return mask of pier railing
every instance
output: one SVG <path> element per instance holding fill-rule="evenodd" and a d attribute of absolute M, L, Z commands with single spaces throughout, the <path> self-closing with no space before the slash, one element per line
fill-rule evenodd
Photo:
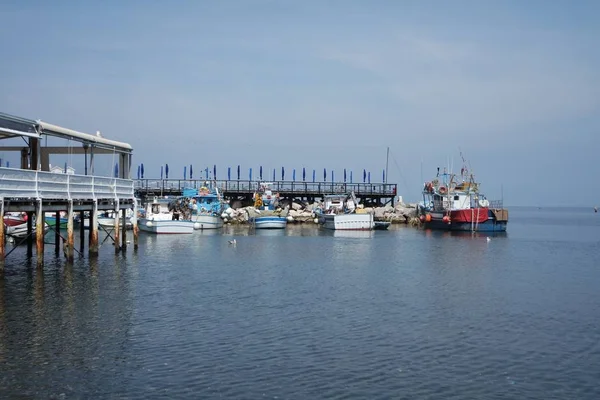
<path fill-rule="evenodd" d="M 397 184 L 377 183 L 320 182 L 276 181 L 223 180 L 212 181 L 224 194 L 230 193 L 249 194 L 254 193 L 261 182 L 269 182 L 272 191 L 300 196 L 304 195 L 309 196 L 328 194 L 346 193 L 353 191 L 358 196 L 364 195 L 375 196 L 385 196 L 392 197 L 396 195 L 397 188 Z M 172 194 L 178 194 L 182 192 L 184 188 L 200 188 L 205 184 L 206 180 L 150 179 L 140 179 L 134 181 L 135 190 L 146 193 L 152 192 L 154 193 L 159 192 L 165 195 Z"/>
<path fill-rule="evenodd" d="M 50 199 L 63 200 L 122 199 L 134 199 L 134 184 L 132 180 L 104 177 L 65 174 L 61 174 L 39 171 L 5 168 L 0 168 L 0 197 L 7 199 L 16 198 Z"/>

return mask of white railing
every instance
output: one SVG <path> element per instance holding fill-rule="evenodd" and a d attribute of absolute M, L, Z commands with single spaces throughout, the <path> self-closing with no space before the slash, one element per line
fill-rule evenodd
<path fill-rule="evenodd" d="M 0 168 L 0 196 L 6 199 L 15 198 L 31 198 L 65 200 L 122 199 L 134 199 L 134 185 L 132 180 L 105 177 L 61 174 L 47 172 L 7 168 Z"/>

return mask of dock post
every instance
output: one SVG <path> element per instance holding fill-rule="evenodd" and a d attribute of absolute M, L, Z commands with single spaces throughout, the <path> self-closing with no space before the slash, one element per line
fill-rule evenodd
<path fill-rule="evenodd" d="M 60 212 L 57 211 L 55 215 L 55 251 L 56 255 L 60 255 L 60 244 L 61 240 L 60 231 Z"/>
<path fill-rule="evenodd" d="M 32 212 L 28 212 L 26 213 L 27 219 L 27 241 L 26 239 L 27 245 L 27 257 L 31 257 L 33 252 L 32 251 L 33 242 L 32 235 L 32 222 L 33 214 Z"/>
<path fill-rule="evenodd" d="M 5 236 L 4 223 L 0 223 L 0 270 L 1 272 L 4 268 L 5 250 Z M 0 214 L 3 219 L 4 215 L 4 198 L 0 198 Z"/>
<path fill-rule="evenodd" d="M 137 200 L 134 199 L 134 207 L 132 220 L 133 228 L 134 249 L 134 251 L 138 249 L 138 236 L 139 232 L 138 223 L 138 213 Z"/>
<path fill-rule="evenodd" d="M 114 241 L 115 253 L 118 253 L 120 250 L 119 226 L 119 203 L 117 199 L 115 208 L 114 227 Z"/>
<path fill-rule="evenodd" d="M 121 246 L 123 251 L 126 251 L 127 245 L 127 236 L 126 231 L 127 227 L 126 220 L 126 209 L 121 209 L 122 215 L 122 236 L 121 240 L 122 244 Z"/>
<path fill-rule="evenodd" d="M 69 262 L 73 262 L 74 258 L 74 243 L 73 220 L 73 201 L 69 199 L 68 203 L 67 222 L 67 238 L 66 255 Z"/>
<path fill-rule="evenodd" d="M 84 211 L 80 211 L 80 252 L 83 253 L 84 249 L 85 239 L 84 220 Z"/>
<path fill-rule="evenodd" d="M 89 252 L 90 256 L 94 256 L 98 255 L 98 223 L 97 219 L 98 205 L 97 200 L 93 200 L 92 210 L 90 214 L 89 231 Z"/>
<path fill-rule="evenodd" d="M 44 257 L 44 252 L 45 220 L 43 215 L 42 204 L 42 199 L 37 199 L 36 212 L 36 244 L 37 266 L 40 267 L 43 265 Z"/>

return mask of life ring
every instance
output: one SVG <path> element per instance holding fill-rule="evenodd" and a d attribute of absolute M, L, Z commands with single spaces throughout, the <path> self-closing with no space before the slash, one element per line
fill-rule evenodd
<path fill-rule="evenodd" d="M 441 186 L 439 189 L 439 193 L 442 194 L 446 194 L 447 192 L 447 188 L 445 186 Z"/>

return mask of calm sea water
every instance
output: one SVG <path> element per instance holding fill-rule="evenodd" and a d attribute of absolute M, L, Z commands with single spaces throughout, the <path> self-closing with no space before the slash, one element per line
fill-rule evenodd
<path fill-rule="evenodd" d="M 0 398 L 147 398 L 410 399 L 600 399 L 600 215 L 588 210 L 513 208 L 507 235 L 490 237 L 427 232 L 407 227 L 394 227 L 388 232 L 354 233 L 325 232 L 313 226 L 292 226 L 284 231 L 251 231 L 243 227 L 187 236 L 140 236 L 140 251 L 116 256 L 110 245 L 103 245 L 98 261 L 80 260 L 70 267 L 48 249 L 47 262 L 42 272 L 26 259 L 23 248 L 10 255 L 0 286 Z M 233 248 L 227 241 L 235 237 L 238 245 Z"/>

